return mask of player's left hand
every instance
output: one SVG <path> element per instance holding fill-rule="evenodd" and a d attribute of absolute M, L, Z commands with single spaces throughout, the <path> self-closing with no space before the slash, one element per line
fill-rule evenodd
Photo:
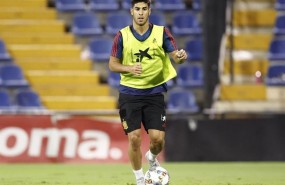
<path fill-rule="evenodd" d="M 176 55 L 177 59 L 181 60 L 178 62 L 181 63 L 182 63 L 187 59 L 188 55 L 187 57 L 187 53 L 184 49 L 180 49 L 180 50 L 176 52 Z"/>
<path fill-rule="evenodd" d="M 177 51 L 176 55 L 178 59 L 186 59 L 187 58 L 187 54 L 185 50 L 183 49 L 179 49 L 181 50 Z"/>

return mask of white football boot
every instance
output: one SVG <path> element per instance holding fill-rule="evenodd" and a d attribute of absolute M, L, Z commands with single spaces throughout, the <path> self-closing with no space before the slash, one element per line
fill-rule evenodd
<path fill-rule="evenodd" d="M 136 180 L 138 182 L 135 184 L 140 185 L 145 185 L 144 178 L 145 177 L 142 177 Z"/>
<path fill-rule="evenodd" d="M 157 159 L 155 157 L 155 160 L 150 160 L 149 157 L 149 150 L 145 155 L 146 158 L 148 162 L 150 167 L 149 170 L 154 170 L 157 166 L 161 166 L 160 165 Z"/>

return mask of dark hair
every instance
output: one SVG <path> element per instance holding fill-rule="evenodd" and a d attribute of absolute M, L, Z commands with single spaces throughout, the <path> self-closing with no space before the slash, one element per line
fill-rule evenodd
<path fill-rule="evenodd" d="M 150 2 L 152 1 L 148 0 L 132 0 L 132 7 L 137 3 L 143 2 L 146 3 L 150 8 Z"/>

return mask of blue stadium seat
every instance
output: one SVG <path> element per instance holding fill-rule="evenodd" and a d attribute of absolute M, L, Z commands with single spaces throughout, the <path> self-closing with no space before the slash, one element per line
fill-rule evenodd
<path fill-rule="evenodd" d="M 85 0 L 56 0 L 55 3 L 56 9 L 60 12 L 68 12 L 85 11 L 86 9 L 86 5 L 84 1 Z"/>
<path fill-rule="evenodd" d="M 90 36 L 94 35 L 103 34 L 103 30 L 96 15 L 97 14 L 95 14 L 88 12 L 81 12 L 83 13 L 78 13 L 74 15 L 72 27 L 72 33 L 78 36 Z"/>
<path fill-rule="evenodd" d="M 0 89 L 0 113 L 3 112 L 9 112 L 15 110 L 15 106 L 13 104 L 10 96 L 8 91 L 4 89 Z"/>
<path fill-rule="evenodd" d="M 168 11 L 181 10 L 185 10 L 186 8 L 186 6 L 183 0 L 156 0 L 154 6 L 155 9 L 159 10 Z"/>
<path fill-rule="evenodd" d="M 7 108 L 12 105 L 9 94 L 7 91 L 0 89 L 0 108 Z"/>
<path fill-rule="evenodd" d="M 175 88 L 171 90 L 168 93 L 167 110 L 172 113 L 197 113 L 199 110 L 199 108 L 196 101 L 196 98 L 192 91 L 183 89 L 184 88 Z"/>
<path fill-rule="evenodd" d="M 178 69 L 177 81 L 177 85 L 183 87 L 199 87 L 203 86 L 203 70 L 200 64 L 186 64 L 184 65 L 180 65 Z"/>
<path fill-rule="evenodd" d="M 90 57 L 93 61 L 100 62 L 108 62 L 111 53 L 113 41 L 111 38 L 106 38 L 103 37 L 99 38 L 95 38 L 91 40 L 90 41 L 88 46 L 89 46 Z"/>
<path fill-rule="evenodd" d="M 0 61 L 11 61 L 12 58 L 7 50 L 6 45 L 4 41 L 0 39 Z"/>
<path fill-rule="evenodd" d="M 173 14 L 172 25 L 172 30 L 173 34 L 178 35 L 186 35 L 201 34 L 202 31 L 201 30 L 200 24 L 197 18 L 192 12 L 187 11 L 185 12 L 178 12 Z"/>
<path fill-rule="evenodd" d="M 25 90 L 19 90 L 15 95 L 15 97 L 17 105 L 25 107 L 42 107 L 42 103 L 41 102 L 38 94 L 32 90 L 27 89 Z"/>
<path fill-rule="evenodd" d="M 284 11 L 285 9 L 285 0 L 276 0 L 275 5 L 275 9 L 280 11 Z"/>
<path fill-rule="evenodd" d="M 272 40 L 272 42 L 271 42 L 268 54 L 268 59 L 271 61 L 285 61 L 285 40 L 277 39 L 276 40 Z"/>
<path fill-rule="evenodd" d="M 175 87 L 175 80 L 174 79 L 170 79 L 170 80 L 166 82 L 166 84 L 168 88 L 169 89 Z"/>
<path fill-rule="evenodd" d="M 121 80 L 120 75 L 120 73 L 116 73 L 116 72 L 109 71 L 108 80 L 108 84 L 112 87 L 116 88 L 119 87 L 120 83 L 120 78 Z"/>
<path fill-rule="evenodd" d="M 198 38 L 200 39 L 193 39 L 186 41 L 185 46 L 185 51 L 187 52 L 189 60 L 192 61 L 200 61 L 202 60 L 203 52 L 202 39 Z"/>
<path fill-rule="evenodd" d="M 19 89 L 15 94 L 15 100 L 17 108 L 17 112 L 20 113 L 41 113 L 46 112 L 46 109 L 44 105 L 43 105 L 39 96 L 37 93 L 30 89 Z"/>
<path fill-rule="evenodd" d="M 166 26 L 166 22 L 164 14 L 160 12 L 152 12 L 150 15 L 149 20 L 150 22 L 156 25 Z"/>
<path fill-rule="evenodd" d="M 114 35 L 121 29 L 131 24 L 132 24 L 132 20 L 129 13 L 125 12 L 119 12 L 115 13 L 109 13 L 107 16 L 106 29 L 106 33 L 111 34 L 109 35 Z"/>
<path fill-rule="evenodd" d="M 29 85 L 28 81 L 25 78 L 23 74 L 22 70 L 18 65 L 14 64 L 6 64 L 8 65 L 3 65 L 0 69 L 0 75 L 2 79 L 2 86 L 6 87 L 7 88 L 15 88 L 28 87 Z"/>
<path fill-rule="evenodd" d="M 285 84 L 285 65 L 279 64 L 280 65 L 273 64 L 268 67 L 268 70 L 267 75 L 265 81 L 267 86 L 284 86 Z"/>
<path fill-rule="evenodd" d="M 192 0 L 192 6 L 194 11 L 201 11 L 202 7 L 201 2 L 201 0 Z"/>
<path fill-rule="evenodd" d="M 89 3 L 91 10 L 97 11 L 101 11 L 118 10 L 120 8 L 119 3 L 117 0 L 90 0 L 90 3 Z"/>
<path fill-rule="evenodd" d="M 273 30 L 276 35 L 285 35 L 285 15 L 278 15 L 276 18 L 276 20 L 274 30 Z"/>
<path fill-rule="evenodd" d="M 128 10 L 132 7 L 131 0 L 123 0 L 122 3 L 122 8 Z"/>

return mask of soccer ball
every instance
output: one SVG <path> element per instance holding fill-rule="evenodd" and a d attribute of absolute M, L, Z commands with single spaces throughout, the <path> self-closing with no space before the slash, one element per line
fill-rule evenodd
<path fill-rule="evenodd" d="M 148 170 L 145 174 L 145 184 L 148 185 L 168 185 L 169 183 L 170 177 L 168 171 L 164 168 L 160 166 L 159 166 L 154 169 L 152 169 Z"/>

